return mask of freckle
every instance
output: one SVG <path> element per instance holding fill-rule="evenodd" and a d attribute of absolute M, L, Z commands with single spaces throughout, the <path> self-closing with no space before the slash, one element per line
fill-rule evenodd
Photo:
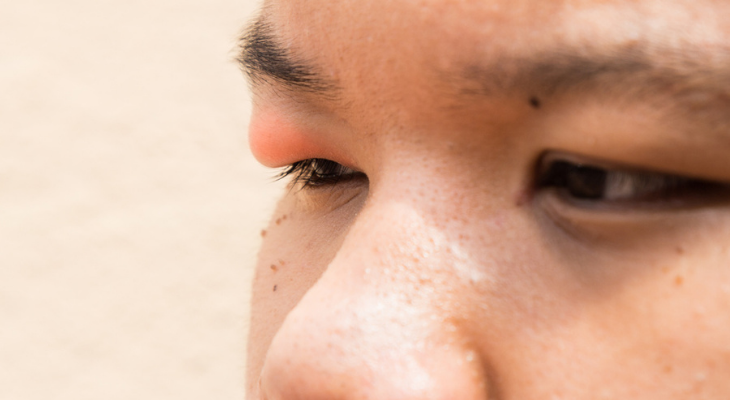
<path fill-rule="evenodd" d="M 676 249 L 675 249 L 678 254 L 684 254 L 685 251 L 683 247 L 681 246 L 677 246 Z"/>
<path fill-rule="evenodd" d="M 539 98 L 533 96 L 529 99 L 529 103 L 533 108 L 538 109 L 541 107 L 541 102 L 539 99 Z"/>
<path fill-rule="evenodd" d="M 286 220 L 288 217 L 288 215 L 284 215 L 282 218 L 282 220 Z"/>
<path fill-rule="evenodd" d="M 282 266 L 286 265 L 286 262 L 283 260 L 279 260 L 279 264 L 283 265 Z"/>
<path fill-rule="evenodd" d="M 265 230 L 261 230 L 260 235 L 263 239 L 264 236 L 265 238 L 267 234 L 267 231 Z"/>
<path fill-rule="evenodd" d="M 276 285 L 274 285 L 273 290 L 275 293 L 277 290 L 278 286 Z"/>
<path fill-rule="evenodd" d="M 275 273 L 278 269 L 278 268 L 275 264 L 271 264 L 270 267 Z"/>
<path fill-rule="evenodd" d="M 675 279 L 675 283 L 677 286 L 681 286 L 682 285 L 684 280 L 682 276 L 677 276 Z"/>
<path fill-rule="evenodd" d="M 662 272 L 666 274 L 666 273 L 670 272 L 670 268 L 666 266 L 662 267 Z"/>
<path fill-rule="evenodd" d="M 666 367 L 665 365 L 664 372 L 666 373 L 670 373 L 674 370 L 673 369 L 671 365 L 667 365 Z"/>
<path fill-rule="evenodd" d="M 281 223 L 281 219 L 276 219 L 275 223 L 277 224 L 275 225 L 279 225 Z"/>

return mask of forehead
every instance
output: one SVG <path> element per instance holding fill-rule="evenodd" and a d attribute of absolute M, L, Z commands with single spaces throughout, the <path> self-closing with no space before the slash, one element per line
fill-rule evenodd
<path fill-rule="evenodd" d="M 280 35 L 292 49 L 307 48 L 312 52 L 373 56 L 359 61 L 371 64 L 388 61 L 387 57 L 418 58 L 441 54 L 442 59 L 428 59 L 437 66 L 448 61 L 447 55 L 459 58 L 508 54 L 519 55 L 557 46 L 587 47 L 619 45 L 644 39 L 662 46 L 679 46 L 687 43 L 710 44 L 723 42 L 729 32 L 727 18 L 730 5 L 725 1 L 645 0 L 641 1 L 595 0 L 386 0 L 356 1 L 344 0 L 272 0 L 265 8 Z"/>
<path fill-rule="evenodd" d="M 492 75 L 505 77 L 520 67 L 516 61 L 532 57 L 536 54 L 616 54 L 637 49 L 655 58 L 664 58 L 667 63 L 676 62 L 672 55 L 694 52 L 708 64 L 727 65 L 728 44 L 726 39 L 730 33 L 730 2 L 710 0 L 688 1 L 647 0 L 642 1 L 578 0 L 400 0 L 351 1 L 347 0 L 271 0 L 264 7 L 263 18 L 271 25 L 276 37 L 293 57 L 316 67 L 318 73 L 361 96 L 371 94 L 374 100 L 387 94 L 390 99 L 402 98 L 406 89 L 410 97 L 431 94 L 443 83 L 448 86 L 472 71 L 489 68 Z"/>

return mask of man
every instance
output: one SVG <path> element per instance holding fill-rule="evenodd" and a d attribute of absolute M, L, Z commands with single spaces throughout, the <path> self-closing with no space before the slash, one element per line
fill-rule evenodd
<path fill-rule="evenodd" d="M 248 366 L 249 399 L 728 399 L 730 393 L 730 2 L 717 0 L 523 0 L 423 0 L 417 1 L 269 0 L 244 38 L 241 59 L 251 81 L 255 105 L 249 137 L 254 155 L 266 166 L 282 168 L 293 180 L 266 231 L 255 280 Z"/>

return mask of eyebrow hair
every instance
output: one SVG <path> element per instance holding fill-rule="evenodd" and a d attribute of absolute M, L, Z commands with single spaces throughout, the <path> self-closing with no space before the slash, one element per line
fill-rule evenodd
<path fill-rule="evenodd" d="M 558 50 L 541 52 L 525 57 L 507 57 L 485 65 L 474 64 L 462 69 L 462 74 L 455 74 L 456 85 L 461 95 L 494 96 L 515 93 L 524 95 L 549 97 L 571 92 L 582 92 L 590 90 L 612 96 L 627 96 L 641 98 L 649 95 L 670 94 L 675 102 L 690 102 L 694 109 L 713 102 L 716 111 L 725 112 L 730 104 L 730 52 L 724 49 L 718 50 L 712 54 L 694 49 L 671 49 L 652 46 L 648 43 L 635 44 L 615 49 L 578 49 L 566 47 Z M 712 63 L 707 57 L 712 56 Z"/>
<path fill-rule="evenodd" d="M 689 47 L 663 47 L 658 43 L 646 39 L 613 48 L 562 46 L 552 50 L 546 49 L 524 56 L 504 55 L 488 63 L 473 62 L 456 71 L 436 71 L 449 88 L 447 96 L 468 101 L 475 97 L 525 96 L 532 106 L 538 108 L 549 98 L 568 93 L 590 92 L 617 98 L 639 100 L 654 96 L 669 99 L 676 111 L 704 117 L 723 124 L 730 119 L 730 48 L 715 49 L 711 52 Z M 337 99 L 340 88 L 336 82 L 325 78 L 315 65 L 295 57 L 276 37 L 274 28 L 263 12 L 246 30 L 239 40 L 239 52 L 237 61 L 253 86 L 275 82 L 278 87 L 314 94 L 327 99 Z"/>
<path fill-rule="evenodd" d="M 262 14 L 249 26 L 239 40 L 239 52 L 237 60 L 243 71 L 248 76 L 251 83 L 255 85 L 273 80 L 284 87 L 295 90 L 324 95 L 332 95 L 336 90 L 336 85 L 326 80 L 317 72 L 315 67 L 292 57 L 289 51 L 275 37 L 273 27 Z"/>

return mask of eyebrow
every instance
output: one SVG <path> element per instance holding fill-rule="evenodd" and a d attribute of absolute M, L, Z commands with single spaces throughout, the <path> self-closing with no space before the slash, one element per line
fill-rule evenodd
<path fill-rule="evenodd" d="M 322 95 L 330 97 L 336 93 L 337 85 L 329 80 L 323 78 L 314 66 L 304 61 L 294 58 L 287 49 L 276 38 L 273 27 L 262 14 L 249 26 L 239 40 L 239 52 L 237 60 L 243 71 L 254 86 L 272 81 L 289 89 Z"/>
<path fill-rule="evenodd" d="M 566 45 L 552 50 L 544 50 L 525 56 L 506 55 L 486 64 L 477 60 L 456 71 L 437 71 L 437 75 L 451 88 L 446 95 L 455 99 L 469 101 L 474 96 L 491 98 L 518 95 L 528 96 L 530 103 L 539 107 L 543 99 L 576 92 L 590 92 L 608 96 L 637 100 L 653 96 L 664 96 L 685 113 L 690 111 L 696 117 L 701 113 L 715 121 L 728 121 L 730 102 L 730 48 L 714 49 L 713 54 L 692 48 L 667 48 L 646 39 L 613 48 L 590 47 L 580 48 Z M 314 64 L 294 57 L 277 38 L 272 25 L 262 13 L 248 28 L 240 39 L 240 51 L 237 60 L 253 86 L 274 82 L 279 86 L 298 92 L 306 92 L 330 99 L 336 98 L 340 88 L 336 82 L 325 78 Z"/>
<path fill-rule="evenodd" d="M 496 62 L 485 64 L 476 63 L 466 67 L 456 74 L 440 74 L 450 76 L 451 87 L 456 87 L 458 95 L 469 97 L 473 95 L 492 97 L 513 94 L 550 97 L 568 93 L 585 92 L 600 93 L 607 96 L 640 99 L 650 96 L 669 95 L 674 103 L 686 105 L 692 110 L 711 108 L 725 115 L 730 104 L 730 52 L 726 49 L 717 49 L 713 54 L 693 49 L 670 49 L 645 42 L 612 49 L 598 48 L 575 49 L 567 46 L 558 50 L 541 52 L 525 57 L 504 57 Z"/>

